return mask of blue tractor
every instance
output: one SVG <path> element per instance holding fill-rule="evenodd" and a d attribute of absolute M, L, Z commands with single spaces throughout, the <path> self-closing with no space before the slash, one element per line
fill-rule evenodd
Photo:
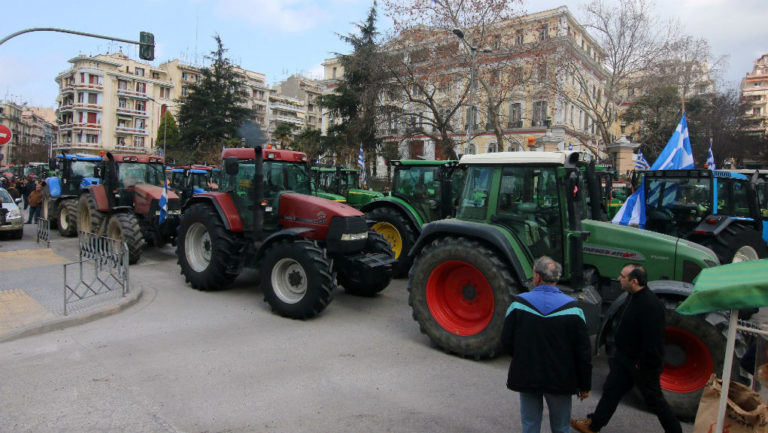
<path fill-rule="evenodd" d="M 43 202 L 41 212 L 41 218 L 48 220 L 52 228 L 57 226 L 61 236 L 74 237 L 77 233 L 78 201 L 81 193 L 90 185 L 99 184 L 100 180 L 95 175 L 95 169 L 103 158 L 97 155 L 81 154 L 72 154 L 62 153 L 51 159 L 49 165 L 51 170 L 55 170 L 55 175 L 46 178 L 43 188 Z"/>

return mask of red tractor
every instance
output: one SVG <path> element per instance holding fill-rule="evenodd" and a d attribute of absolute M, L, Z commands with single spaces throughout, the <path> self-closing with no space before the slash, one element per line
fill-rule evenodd
<path fill-rule="evenodd" d="M 100 185 L 89 185 L 80 197 L 78 207 L 78 226 L 80 230 L 106 235 L 108 237 L 125 241 L 128 247 L 130 264 L 136 263 L 139 259 L 143 248 L 148 241 L 156 246 L 174 242 L 180 213 L 180 199 L 172 190 L 167 188 L 165 212 L 162 204 L 166 180 L 163 168 L 163 157 L 151 155 L 127 155 L 107 153 L 107 158 L 96 170 L 102 181 Z"/>
<path fill-rule="evenodd" d="M 275 313 L 289 318 L 304 319 L 317 315 L 329 304 L 338 282 L 348 293 L 363 296 L 374 296 L 390 283 L 393 257 L 389 244 L 377 233 L 369 230 L 363 213 L 349 206 L 311 195 L 311 175 L 305 152 L 256 148 L 228 148 L 222 151 L 223 169 L 218 192 L 197 193 L 186 203 L 179 227 L 176 252 L 182 273 L 193 288 L 207 291 L 227 288 L 245 267 L 258 268 L 265 300 Z"/>

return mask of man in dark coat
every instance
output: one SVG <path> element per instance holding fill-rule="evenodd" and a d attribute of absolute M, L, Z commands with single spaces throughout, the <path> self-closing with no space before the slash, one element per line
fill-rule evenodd
<path fill-rule="evenodd" d="M 522 433 L 540 433 L 544 399 L 547 403 L 552 433 L 570 433 L 571 395 L 576 394 L 582 399 L 588 396 L 591 385 L 591 354 L 589 338 L 583 311 L 576 306 L 576 300 L 562 293 L 555 285 L 560 278 L 562 271 L 561 265 L 545 255 L 535 262 L 533 280 L 535 287 L 532 291 L 516 296 L 508 310 L 502 332 L 502 345 L 512 357 L 508 375 L 507 388 L 520 393 Z"/>
<path fill-rule="evenodd" d="M 583 419 L 571 421 L 572 427 L 581 433 L 596 433 L 607 424 L 615 411 L 621 399 L 633 386 L 637 387 L 650 410 L 656 414 L 663 428 L 666 433 L 681 433 L 682 429 L 672 410 L 664 398 L 660 386 L 660 376 L 664 365 L 665 311 L 663 304 L 647 286 L 647 272 L 643 266 L 635 264 L 627 264 L 622 270 L 619 278 L 622 288 L 628 295 L 619 312 L 619 321 L 616 329 L 615 340 L 616 350 L 609 363 L 610 370 L 603 389 L 603 393 L 594 413 Z"/>

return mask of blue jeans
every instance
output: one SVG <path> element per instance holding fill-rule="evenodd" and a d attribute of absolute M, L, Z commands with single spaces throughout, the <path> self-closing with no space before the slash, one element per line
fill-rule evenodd
<path fill-rule="evenodd" d="M 524 393 L 520 392 L 520 404 L 522 427 L 522 433 L 540 433 L 543 408 L 543 399 L 546 400 L 549 413 L 550 426 L 552 433 L 570 433 L 571 401 L 571 395 L 554 394 L 544 393 Z"/>
<path fill-rule="evenodd" d="M 38 218 L 40 217 L 41 206 L 35 206 L 29 208 L 28 223 L 30 224 L 34 222 L 36 223 Z"/>

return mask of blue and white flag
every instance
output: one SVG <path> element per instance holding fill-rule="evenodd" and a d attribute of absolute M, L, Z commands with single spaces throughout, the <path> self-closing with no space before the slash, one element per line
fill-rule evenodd
<path fill-rule="evenodd" d="M 163 191 L 160 198 L 159 202 L 160 212 L 159 219 L 159 223 L 162 224 L 165 220 L 167 216 L 168 212 L 168 203 L 167 205 L 168 197 L 168 179 L 165 179 L 164 184 Z"/>
<path fill-rule="evenodd" d="M 644 156 L 642 152 L 643 151 L 638 151 L 638 154 L 636 155 L 635 164 L 635 169 L 638 170 L 647 170 L 650 168 L 650 164 Z"/>
<path fill-rule="evenodd" d="M 569 143 L 569 151 L 573 151 L 573 144 L 571 143 Z"/>
<path fill-rule="evenodd" d="M 365 166 L 365 162 L 362 142 L 361 141 L 357 164 L 361 171 L 360 176 L 360 180 L 363 187 L 367 189 L 367 182 Z"/>
<path fill-rule="evenodd" d="M 716 170 L 716 166 L 712 150 L 712 139 L 710 139 L 710 144 L 708 152 L 706 164 L 706 168 L 707 168 L 713 171 Z"/>
<path fill-rule="evenodd" d="M 693 154 L 691 148 L 685 112 L 672 136 L 663 150 L 649 170 L 679 169 L 690 169 L 694 168 Z M 645 178 L 639 188 L 627 200 L 613 219 L 611 223 L 623 225 L 636 225 L 644 229 L 646 220 L 645 207 Z M 659 201 L 660 182 L 648 193 L 649 202 Z M 665 196 L 662 201 L 664 205 L 676 196 L 677 188 L 665 188 Z"/>

